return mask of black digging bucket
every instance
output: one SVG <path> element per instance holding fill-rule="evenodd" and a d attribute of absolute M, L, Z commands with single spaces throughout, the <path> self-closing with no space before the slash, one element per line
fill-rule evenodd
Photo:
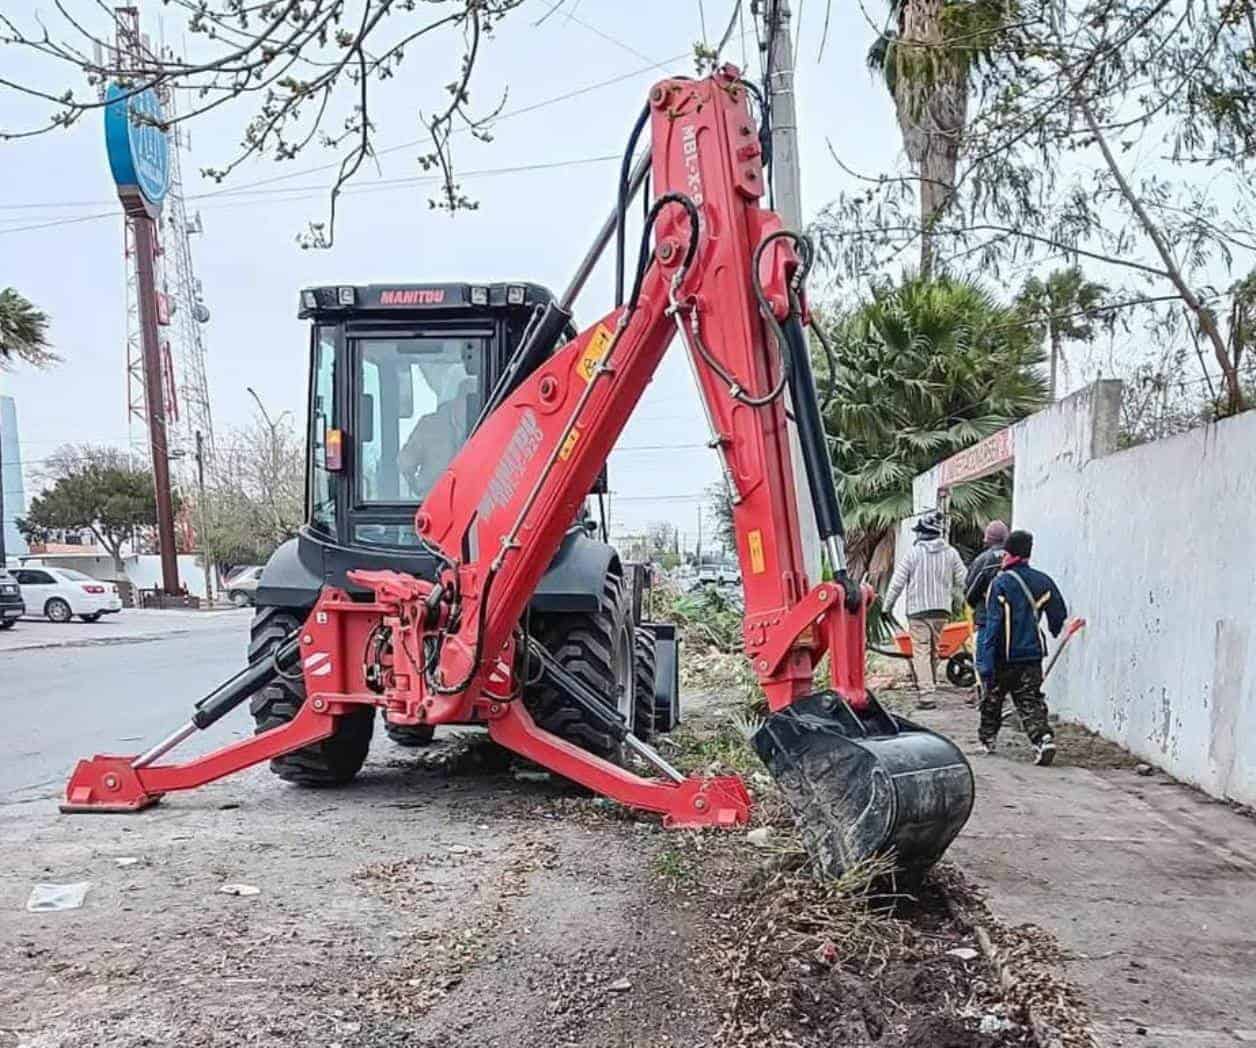
<path fill-rule="evenodd" d="M 813 694 L 770 716 L 753 736 L 754 748 L 782 790 L 794 812 L 808 852 L 824 876 L 837 877 L 866 858 L 893 854 L 903 885 L 915 883 L 937 862 L 968 820 L 973 805 L 974 781 L 971 768 L 959 748 L 944 736 L 886 712 L 870 693 L 866 710 L 857 712 L 833 690 Z"/>

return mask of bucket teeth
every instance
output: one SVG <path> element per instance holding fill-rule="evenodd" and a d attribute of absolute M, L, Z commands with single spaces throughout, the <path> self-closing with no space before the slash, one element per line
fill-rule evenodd
<path fill-rule="evenodd" d="M 857 715 L 835 692 L 820 692 L 770 716 L 752 738 L 756 751 L 776 780 L 793 811 L 809 855 L 821 875 L 835 878 L 869 857 L 893 855 L 898 869 L 914 880 L 939 859 L 969 817 L 973 800 L 973 776 L 964 755 L 947 738 L 887 713 L 869 696 L 869 711 Z"/>

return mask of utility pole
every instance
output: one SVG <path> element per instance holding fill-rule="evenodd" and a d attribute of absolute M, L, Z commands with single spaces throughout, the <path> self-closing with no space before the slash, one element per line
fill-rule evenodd
<path fill-rule="evenodd" d="M 771 122 L 771 176 L 774 209 L 779 213 L 786 228 L 800 232 L 804 229 L 801 204 L 800 171 L 794 86 L 794 61 L 791 36 L 791 16 L 788 0 L 763 0 L 764 38 L 767 42 L 765 61 L 765 85 Z M 795 491 L 798 495 L 799 527 L 808 582 L 813 586 L 820 581 L 820 539 L 796 425 L 793 421 L 787 421 Z"/>
<path fill-rule="evenodd" d="M 765 71 L 771 118 L 772 139 L 771 174 L 774 208 L 781 216 L 786 227 L 800 232 L 803 228 L 797 134 L 797 122 L 794 89 L 794 62 L 791 37 L 791 14 L 787 0 L 765 0 L 765 37 L 768 48 Z"/>
<path fill-rule="evenodd" d="M 212 582 L 212 572 L 208 542 L 207 512 L 204 471 L 204 444 L 202 431 L 197 430 L 195 434 L 199 513 L 199 524 L 206 596 L 207 603 L 212 606 L 214 598 Z"/>

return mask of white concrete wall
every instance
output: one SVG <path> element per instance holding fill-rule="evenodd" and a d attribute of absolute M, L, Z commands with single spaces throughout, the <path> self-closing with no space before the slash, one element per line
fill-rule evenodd
<path fill-rule="evenodd" d="M 112 557 L 74 554 L 51 554 L 24 558 L 25 563 L 42 564 L 76 569 L 103 581 L 119 581 Z M 125 555 L 123 561 L 127 579 L 138 589 L 151 589 L 161 585 L 161 559 L 157 554 Z M 193 595 L 203 599 L 205 595 L 205 579 L 199 556 L 192 554 L 179 554 L 177 558 L 180 583 Z M 220 596 L 219 584 L 215 578 L 215 595 Z"/>
<path fill-rule="evenodd" d="M 127 576 L 138 589 L 153 589 L 161 585 L 161 565 L 160 556 L 153 554 L 126 557 Z M 190 594 L 201 598 L 205 597 L 205 577 L 199 556 L 192 554 L 179 554 L 177 558 L 179 582 Z"/>
<path fill-rule="evenodd" d="M 1256 411 L 1209 427 L 1092 461 L 1072 477 L 1041 477 L 1036 485 L 1022 484 L 1018 470 L 1014 501 L 1016 522 L 1042 535 L 1042 552 L 1034 560 L 1057 577 L 1073 610 L 1088 619 L 1088 627 L 1060 664 L 1048 691 L 1058 711 L 1216 796 L 1256 805 Z M 1071 505 L 1075 519 L 1063 519 L 1057 509 Z"/>
<path fill-rule="evenodd" d="M 1017 425 L 1012 525 L 1035 533 L 1034 564 L 1057 578 L 1072 613 L 1089 620 L 1058 665 L 1046 688 L 1050 707 L 1215 796 L 1256 805 L 1256 411 L 1164 441 L 1113 453 L 1120 387 L 1100 382 Z M 936 470 L 917 479 L 914 495 L 918 508 L 933 502 Z"/>

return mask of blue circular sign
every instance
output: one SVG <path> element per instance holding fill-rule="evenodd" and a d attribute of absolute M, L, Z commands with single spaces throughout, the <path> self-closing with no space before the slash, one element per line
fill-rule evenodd
<path fill-rule="evenodd" d="M 158 125 L 162 118 L 161 107 L 156 93 L 151 87 L 133 94 L 129 90 L 113 83 L 106 91 L 105 122 L 106 144 L 111 172 L 121 195 L 138 193 L 153 208 L 159 209 L 170 187 L 169 145 L 166 132 Z"/>

